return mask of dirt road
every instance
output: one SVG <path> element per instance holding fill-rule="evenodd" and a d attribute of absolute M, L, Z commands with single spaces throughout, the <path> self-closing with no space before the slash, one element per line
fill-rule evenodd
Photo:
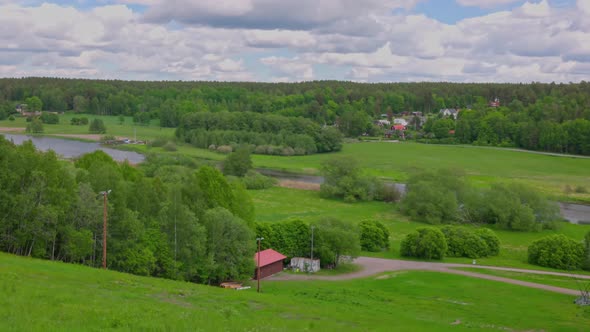
<path fill-rule="evenodd" d="M 571 277 L 572 274 L 547 271 L 533 270 L 488 266 L 461 264 L 445 263 L 422 262 L 399 260 L 395 260 L 365 257 L 359 257 L 354 262 L 363 268 L 359 271 L 348 274 L 333 276 L 320 276 L 301 274 L 280 274 L 268 278 L 265 280 L 344 280 L 367 277 L 383 272 L 407 270 L 432 271 L 455 274 L 496 281 L 519 285 L 534 288 L 546 290 L 569 295 L 579 295 L 579 292 L 575 290 L 529 282 L 472 272 L 452 269 L 462 267 L 477 268 L 536 274 Z M 590 275 L 574 275 L 580 279 L 590 280 Z"/>

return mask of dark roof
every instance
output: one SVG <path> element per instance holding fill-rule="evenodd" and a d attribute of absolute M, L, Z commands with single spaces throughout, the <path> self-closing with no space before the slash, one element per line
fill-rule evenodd
<path fill-rule="evenodd" d="M 276 262 L 284 260 L 287 257 L 278 252 L 271 249 L 267 249 L 260 252 L 260 267 L 266 266 Z M 258 267 L 258 254 L 257 252 L 254 256 L 256 267 Z"/>

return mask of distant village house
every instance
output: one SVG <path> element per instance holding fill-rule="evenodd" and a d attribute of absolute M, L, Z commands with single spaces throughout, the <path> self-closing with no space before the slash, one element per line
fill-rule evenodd
<path fill-rule="evenodd" d="M 453 119 L 457 119 L 458 113 L 459 115 L 460 110 L 456 109 L 441 109 L 440 112 L 441 115 L 445 117 L 453 117 Z"/>
<path fill-rule="evenodd" d="M 395 124 L 406 126 L 408 125 L 408 121 L 402 118 L 395 118 L 393 122 Z"/>
<path fill-rule="evenodd" d="M 30 112 L 28 110 L 28 105 L 26 104 L 17 104 L 15 108 L 16 112 L 20 114 L 21 116 L 25 117 L 36 116 L 40 116 L 42 113 L 40 111 Z"/>
<path fill-rule="evenodd" d="M 494 100 L 489 103 L 490 108 L 491 107 L 495 107 L 494 108 L 500 107 L 500 100 L 497 96 Z"/>

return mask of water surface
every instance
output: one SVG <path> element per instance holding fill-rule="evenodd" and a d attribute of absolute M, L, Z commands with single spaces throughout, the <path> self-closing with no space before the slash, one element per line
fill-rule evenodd
<path fill-rule="evenodd" d="M 121 162 L 127 160 L 131 163 L 135 164 L 143 162 L 145 158 L 143 155 L 136 152 L 128 151 L 124 151 L 103 147 L 99 143 L 93 142 L 83 142 L 52 137 L 38 136 L 31 136 L 19 134 L 0 134 L 9 140 L 17 144 L 21 144 L 26 141 L 31 140 L 38 150 L 45 151 L 52 150 L 62 157 L 69 159 L 78 157 L 84 154 L 93 152 L 97 150 L 101 150 L 108 154 L 115 160 Z"/>

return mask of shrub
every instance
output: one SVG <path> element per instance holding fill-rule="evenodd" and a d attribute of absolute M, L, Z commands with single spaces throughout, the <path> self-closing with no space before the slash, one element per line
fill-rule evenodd
<path fill-rule="evenodd" d="M 299 156 L 302 155 L 306 155 L 306 150 L 302 148 L 298 147 L 294 149 L 294 154 Z"/>
<path fill-rule="evenodd" d="M 445 237 L 448 246 L 446 254 L 449 256 L 458 257 L 478 258 L 488 256 L 489 250 L 486 242 L 472 231 L 463 227 L 451 226 L 444 226 L 441 230 Z"/>
<path fill-rule="evenodd" d="M 590 271 L 590 231 L 587 233 L 586 234 L 584 239 L 585 245 L 585 259 L 583 268 Z"/>
<path fill-rule="evenodd" d="M 588 193 L 588 191 L 585 186 L 577 185 L 575 189 L 575 193 L 578 193 L 583 194 Z"/>
<path fill-rule="evenodd" d="M 272 153 L 269 154 L 276 155 L 281 155 L 283 151 L 283 147 L 279 146 L 273 146 L 272 149 Z"/>
<path fill-rule="evenodd" d="M 293 156 L 295 153 L 294 149 L 290 147 L 284 147 L 286 148 L 282 148 L 281 153 L 282 156 Z"/>
<path fill-rule="evenodd" d="M 344 157 L 330 159 L 324 162 L 321 169 L 323 175 L 326 181 L 320 186 L 320 196 L 330 198 L 342 198 L 347 202 L 354 202 L 358 200 L 363 201 L 370 201 L 378 197 L 378 190 L 382 184 L 375 178 L 364 173 L 355 159 Z"/>
<path fill-rule="evenodd" d="M 494 184 L 491 189 L 484 191 L 477 197 L 472 197 L 466 200 L 465 205 L 465 210 L 470 217 L 468 221 L 478 223 L 483 223 L 494 224 L 504 229 L 524 231 L 537 231 L 544 228 L 550 228 L 555 227 L 554 221 L 559 219 L 558 214 L 558 208 L 556 204 L 550 201 L 532 188 L 519 184 Z"/>
<path fill-rule="evenodd" d="M 87 125 L 88 123 L 88 118 L 85 117 L 81 118 L 74 117 L 70 120 L 70 124 L 73 125 Z"/>
<path fill-rule="evenodd" d="M 155 147 L 163 147 L 168 143 L 168 139 L 163 137 L 157 137 L 152 141 L 150 142 L 150 146 Z"/>
<path fill-rule="evenodd" d="M 95 133 L 102 134 L 106 133 L 106 127 L 101 119 L 93 119 L 89 126 L 89 132 L 91 133 Z"/>
<path fill-rule="evenodd" d="M 254 190 L 267 189 L 273 187 L 277 183 L 276 179 L 271 177 L 265 176 L 257 172 L 250 170 L 242 180 L 247 189 Z"/>
<path fill-rule="evenodd" d="M 444 234 L 439 229 L 433 228 L 418 228 L 415 232 L 408 234 L 401 243 L 400 250 L 401 255 L 405 257 L 413 257 L 429 259 L 443 259 L 447 249 L 447 243 Z"/>
<path fill-rule="evenodd" d="M 487 256 L 495 256 L 499 254 L 500 250 L 500 241 L 498 237 L 495 232 L 487 228 L 479 228 L 475 230 L 475 234 L 479 236 L 483 240 L 484 240 L 487 246 L 488 250 Z"/>
<path fill-rule="evenodd" d="M 236 176 L 241 177 L 245 176 L 248 171 L 252 168 L 252 162 L 250 154 L 250 151 L 248 147 L 240 147 L 232 153 L 224 160 L 223 165 L 223 173 L 226 175 L 232 175 Z"/>
<path fill-rule="evenodd" d="M 377 200 L 387 202 L 395 202 L 399 201 L 401 197 L 401 193 L 396 189 L 395 185 L 391 184 L 389 184 L 381 183 L 379 189 L 377 190 L 377 194 L 375 198 Z"/>
<path fill-rule="evenodd" d="M 172 152 L 177 151 L 177 149 L 176 145 L 172 142 L 167 142 L 163 147 L 164 150 L 167 151 Z"/>
<path fill-rule="evenodd" d="M 381 223 L 377 221 L 371 220 L 366 220 L 359 223 L 360 237 L 360 241 L 362 250 L 376 252 L 389 248 L 389 232 L 385 226 Z"/>
<path fill-rule="evenodd" d="M 208 150 L 211 151 L 216 151 L 217 146 L 215 144 L 211 144 L 210 146 L 209 144 Z"/>
<path fill-rule="evenodd" d="M 57 114 L 49 113 L 44 112 L 40 117 L 41 121 L 46 124 L 58 124 L 59 122 L 59 117 Z"/>
<path fill-rule="evenodd" d="M 32 119 L 30 123 L 28 124 L 26 128 L 26 132 L 31 133 L 41 133 L 44 131 L 42 122 L 40 119 L 34 118 L 36 119 Z"/>
<path fill-rule="evenodd" d="M 424 181 L 408 185 L 408 191 L 401 203 L 400 209 L 404 214 L 408 215 L 414 219 L 432 224 L 437 224 L 451 222 L 457 219 L 458 202 L 454 193 L 440 184 Z"/>
<path fill-rule="evenodd" d="M 231 146 L 227 145 L 222 145 L 217 147 L 216 151 L 220 153 L 227 154 L 231 153 L 233 149 L 232 148 Z"/>
<path fill-rule="evenodd" d="M 116 138 L 114 135 L 103 135 L 102 137 L 101 135 L 100 141 L 101 143 L 105 143 L 109 141 L 113 141 L 117 139 Z"/>
<path fill-rule="evenodd" d="M 266 145 L 259 145 L 254 149 L 254 153 L 257 154 L 266 154 L 268 149 L 268 146 Z"/>
<path fill-rule="evenodd" d="M 584 263 L 585 257 L 585 248 L 583 244 L 572 239 L 562 234 L 557 235 L 551 235 L 535 241 L 528 247 L 528 262 L 535 265 L 560 269 L 580 269 Z"/>
<path fill-rule="evenodd" d="M 11 114 L 8 118 L 9 121 L 15 121 L 15 117 L 12 115 Z"/>

